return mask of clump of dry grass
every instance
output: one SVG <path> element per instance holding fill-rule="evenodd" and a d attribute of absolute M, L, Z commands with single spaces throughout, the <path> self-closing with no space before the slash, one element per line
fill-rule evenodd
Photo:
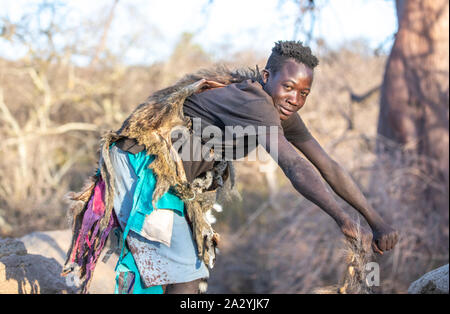
<path fill-rule="evenodd" d="M 360 232 L 360 226 L 358 223 L 358 231 L 355 239 L 346 239 L 345 243 L 345 247 L 343 251 L 343 262 L 346 266 L 341 279 L 341 283 L 339 284 L 314 289 L 313 294 L 370 294 L 374 292 L 372 290 L 368 285 L 365 278 L 366 266 L 371 260 L 373 256 L 371 252 L 363 244 Z"/>

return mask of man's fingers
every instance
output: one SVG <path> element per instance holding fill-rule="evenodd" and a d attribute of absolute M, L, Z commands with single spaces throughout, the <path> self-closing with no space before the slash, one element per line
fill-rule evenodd
<path fill-rule="evenodd" d="M 383 251 L 382 250 L 381 251 L 374 240 L 372 243 L 372 248 L 374 252 L 379 254 L 382 255 L 383 255 Z"/>
<path fill-rule="evenodd" d="M 387 251 L 392 250 L 397 242 L 397 235 L 398 234 L 394 233 L 387 236 L 387 245 L 386 249 Z"/>
<path fill-rule="evenodd" d="M 393 249 L 396 243 L 395 235 L 394 233 L 391 237 L 390 249 Z"/>
<path fill-rule="evenodd" d="M 206 83 L 207 84 L 209 88 L 217 88 L 224 87 L 227 85 L 218 82 L 207 80 Z"/>
<path fill-rule="evenodd" d="M 388 236 L 383 236 L 384 243 L 384 247 L 381 249 L 384 251 L 388 251 L 390 248 L 390 237 Z"/>
<path fill-rule="evenodd" d="M 391 250 L 393 248 L 394 244 L 394 236 L 392 235 L 390 235 L 388 241 L 388 250 Z"/>
<path fill-rule="evenodd" d="M 393 249 L 397 243 L 398 241 L 398 233 L 396 232 L 392 235 L 391 240 L 391 249 Z"/>
<path fill-rule="evenodd" d="M 387 236 L 386 243 L 386 250 L 391 250 L 392 246 L 392 236 Z"/>
<path fill-rule="evenodd" d="M 385 252 L 393 249 L 397 243 L 399 236 L 397 231 L 390 228 L 390 230 L 383 230 L 374 234 L 374 241 L 373 246 L 374 252 L 382 254 Z"/>
<path fill-rule="evenodd" d="M 379 240 L 377 244 L 379 248 L 383 251 L 386 251 L 387 249 L 387 237 L 384 236 L 380 239 Z"/>
<path fill-rule="evenodd" d="M 383 254 L 382 253 L 393 249 L 397 243 L 398 239 L 398 233 L 394 232 L 396 233 L 387 234 L 382 236 L 374 241 L 374 246 L 373 244 L 374 250 L 377 253 Z"/>

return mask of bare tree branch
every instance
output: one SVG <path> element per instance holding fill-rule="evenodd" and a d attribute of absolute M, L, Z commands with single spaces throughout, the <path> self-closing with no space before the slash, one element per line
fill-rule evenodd
<path fill-rule="evenodd" d="M 89 66 L 92 67 L 98 62 L 99 56 L 103 51 L 105 48 L 106 41 L 108 33 L 109 30 L 113 19 L 115 9 L 119 1 L 120 0 L 114 0 L 114 2 L 112 6 L 108 17 L 106 21 L 102 36 L 97 47 Z"/>
<path fill-rule="evenodd" d="M 36 131 L 32 133 L 24 134 L 20 137 L 16 137 L 10 138 L 4 140 L 0 143 L 0 147 L 3 148 L 19 144 L 23 141 L 27 141 L 35 139 L 37 137 L 47 136 L 54 135 L 58 135 L 74 131 L 86 131 L 97 132 L 99 127 L 94 124 L 73 122 L 69 123 L 53 128 L 49 128 L 44 131 Z"/>

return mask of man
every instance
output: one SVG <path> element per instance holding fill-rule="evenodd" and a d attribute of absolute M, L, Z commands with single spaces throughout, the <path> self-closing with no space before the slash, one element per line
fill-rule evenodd
<path fill-rule="evenodd" d="M 107 180 L 114 171 L 114 210 L 123 230 L 126 247 L 119 261 L 116 292 L 133 293 L 198 293 L 200 284 L 209 276 L 207 265 L 210 269 L 214 261 L 214 249 L 219 237 L 204 219 L 201 208 L 212 206 L 201 198 L 230 176 L 230 168 L 217 174 L 219 168 L 226 164 L 223 160 L 246 156 L 260 144 L 270 153 L 298 192 L 317 205 L 333 218 L 344 235 L 350 239 L 358 238 L 358 226 L 341 208 L 326 188 L 322 179 L 297 152 L 294 147 L 300 150 L 319 171 L 323 178 L 338 195 L 363 215 L 373 232 L 360 228 L 360 236 L 364 244 L 380 254 L 393 248 L 399 235 L 372 208 L 350 176 L 325 152 L 309 132 L 297 112 L 303 107 L 311 90 L 315 68 L 319 63 L 309 48 L 295 41 L 279 41 L 274 47 L 264 70 L 245 74 L 207 73 L 189 76 L 176 87 L 165 89 L 137 108 L 120 129 L 104 147 L 101 165 L 102 177 Z M 193 123 L 187 140 L 171 142 L 173 126 L 188 125 L 186 119 Z M 183 93 L 181 105 L 177 107 L 174 94 Z M 112 171 L 105 171 L 109 163 L 105 156 L 110 156 Z M 195 82 L 196 78 L 204 78 L 189 85 L 182 82 Z M 252 129 L 256 132 L 232 132 Z M 171 106 L 164 105 L 169 98 Z M 171 163 L 168 154 L 175 160 Z M 171 117 L 164 120 L 164 114 Z M 160 122 L 156 128 L 156 119 Z"/>
<path fill-rule="evenodd" d="M 278 164 L 289 179 L 298 192 L 317 205 L 332 217 L 346 236 L 355 238 L 356 227 L 354 222 L 347 216 L 327 190 L 322 180 L 292 146 L 298 148 L 312 163 L 335 192 L 363 215 L 372 229 L 373 237 L 373 250 L 379 253 L 390 250 L 395 246 L 398 238 L 397 232 L 387 225 L 376 211 L 372 208 L 347 172 L 327 154 L 309 132 L 297 112 L 303 107 L 311 90 L 315 68 L 318 64 L 317 58 L 311 54 L 311 50 L 300 43 L 291 41 L 276 42 L 259 82 L 246 82 L 193 95 L 187 99 L 184 105 L 184 113 L 192 117 L 200 117 L 208 123 L 219 125 L 246 126 L 251 125 L 278 126 L 277 139 Z M 205 169 L 199 166 L 194 171 L 190 170 L 196 162 L 184 162 L 186 172 L 191 172 L 189 176 L 194 177 Z M 270 138 L 268 133 L 267 138 L 260 141 L 270 153 Z M 366 242 L 370 242 L 372 235 L 364 232 Z M 262 91 L 268 94 L 263 96 Z"/>

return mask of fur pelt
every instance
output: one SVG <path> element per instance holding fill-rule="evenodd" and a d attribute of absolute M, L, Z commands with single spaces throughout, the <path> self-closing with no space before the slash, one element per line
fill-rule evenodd
<path fill-rule="evenodd" d="M 241 69 L 232 71 L 223 66 L 210 70 L 202 70 L 193 74 L 188 74 L 172 86 L 158 91 L 153 94 L 143 103 L 138 106 L 124 122 L 119 130 L 106 133 L 101 140 L 99 169 L 106 186 L 105 195 L 105 214 L 100 223 L 101 233 L 108 225 L 113 207 L 114 185 L 114 172 L 109 155 L 109 150 L 112 143 L 124 137 L 136 139 L 139 145 L 144 145 L 147 153 L 156 157 L 149 167 L 153 170 L 156 177 L 156 185 L 153 195 L 152 205 L 155 210 L 158 201 L 171 187 L 185 203 L 188 216 L 191 223 L 199 254 L 208 266 L 212 268 L 215 258 L 215 250 L 219 237 L 205 218 L 205 214 L 213 205 L 216 199 L 218 190 L 222 194 L 220 190 L 227 177 L 231 177 L 231 188 L 234 184 L 234 173 L 231 162 L 222 162 L 217 164 L 208 177 L 211 182 L 206 183 L 206 178 L 196 179 L 191 185 L 187 180 L 181 160 L 172 145 L 171 133 L 177 128 L 190 132 L 191 124 L 190 118 L 183 115 L 183 106 L 185 99 L 191 95 L 208 89 L 240 82 L 249 79 L 260 81 L 261 77 L 258 69 Z M 89 197 L 85 200 L 84 195 L 91 195 L 92 185 L 85 190 L 73 196 L 72 200 L 78 204 L 75 218 L 74 226 L 74 236 L 83 210 L 86 206 Z M 212 187 L 213 191 L 207 191 Z"/>

